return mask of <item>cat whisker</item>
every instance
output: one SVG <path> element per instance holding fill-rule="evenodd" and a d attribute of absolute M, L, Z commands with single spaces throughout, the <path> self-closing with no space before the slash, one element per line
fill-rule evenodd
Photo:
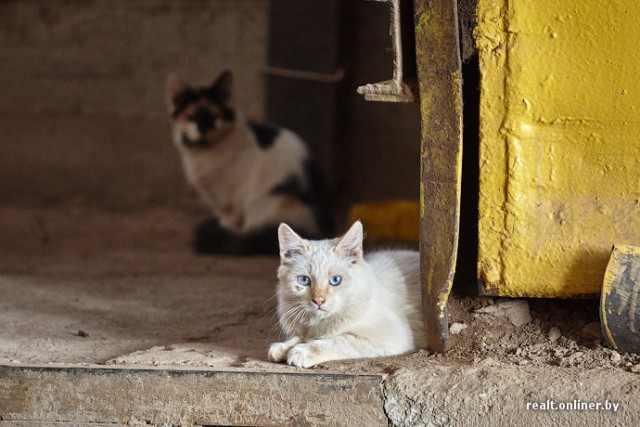
<path fill-rule="evenodd" d="M 274 332 L 274 331 L 276 328 L 280 328 L 280 331 L 278 335 L 278 339 L 279 339 L 282 333 L 282 331 L 280 323 L 277 321 L 275 322 L 274 322 L 272 327 L 270 329 L 267 338 L 268 339 L 271 337 Z M 271 317 L 271 320 L 274 320 L 273 317 L 276 313 L 274 312 Z"/>
<path fill-rule="evenodd" d="M 263 321 L 265 317 L 269 316 L 271 321 L 273 321 L 275 317 L 278 313 L 278 306 L 273 306 L 261 317 L 260 321 Z M 294 303 L 286 303 L 282 305 L 283 310 L 284 309 L 288 309 L 292 307 L 298 305 Z"/>
<path fill-rule="evenodd" d="M 298 306 L 298 310 L 295 315 L 295 316 L 291 322 L 287 322 L 287 323 L 292 324 L 297 324 L 300 320 L 305 314 L 306 310 L 302 306 Z"/>
<path fill-rule="evenodd" d="M 301 307 L 294 303 L 289 303 L 282 306 L 285 310 L 280 318 L 287 318 L 291 317 L 298 318 L 298 313 L 295 312 L 301 309 Z M 269 338 L 276 327 L 279 327 L 280 323 L 276 323 L 271 329 L 268 335 Z M 280 331 L 278 335 L 278 340 L 280 339 L 283 331 L 280 327 Z M 274 314 L 276 314 L 275 312 L 274 310 Z"/>
<path fill-rule="evenodd" d="M 267 336 L 267 339 L 269 339 L 272 335 L 273 334 L 275 329 L 279 327 L 279 324 L 275 324 L 270 330 Z M 280 333 L 279 331 L 277 340 L 281 340 L 280 339 L 282 333 L 280 329 Z"/>
<path fill-rule="evenodd" d="M 267 304 L 277 297 L 277 294 L 275 294 L 269 298 L 268 299 L 264 301 L 263 305 L 266 305 Z"/>
<path fill-rule="evenodd" d="M 289 320 L 291 318 L 297 319 L 300 311 L 301 311 L 301 307 L 294 305 L 290 307 L 286 307 L 285 306 L 286 310 L 281 316 L 282 320 L 283 318 L 283 323 L 290 323 Z"/>
<path fill-rule="evenodd" d="M 277 306 L 274 306 L 269 309 L 261 316 L 260 321 L 262 322 L 268 315 L 270 320 L 274 320 L 274 318 L 277 314 Z"/>

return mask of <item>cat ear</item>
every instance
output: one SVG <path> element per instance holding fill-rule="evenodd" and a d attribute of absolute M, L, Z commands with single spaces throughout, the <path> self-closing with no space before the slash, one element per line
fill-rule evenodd
<path fill-rule="evenodd" d="M 362 222 L 356 221 L 340 240 L 334 248 L 334 251 L 341 256 L 351 260 L 352 263 L 357 263 L 362 260 L 363 252 L 363 240 L 364 238 Z"/>
<path fill-rule="evenodd" d="M 168 75 L 165 81 L 165 95 L 168 108 L 171 113 L 175 107 L 174 102 L 176 95 L 184 91 L 188 87 L 177 75 L 172 73 Z"/>
<path fill-rule="evenodd" d="M 233 79 L 231 71 L 225 69 L 214 82 L 211 86 L 210 91 L 214 98 L 219 101 L 226 105 L 231 101 L 232 91 L 232 87 Z"/>
<path fill-rule="evenodd" d="M 283 223 L 281 223 L 278 229 L 278 236 L 281 260 L 284 262 L 293 259 L 295 255 L 300 254 L 305 251 L 307 247 L 304 240 L 287 225 Z"/>

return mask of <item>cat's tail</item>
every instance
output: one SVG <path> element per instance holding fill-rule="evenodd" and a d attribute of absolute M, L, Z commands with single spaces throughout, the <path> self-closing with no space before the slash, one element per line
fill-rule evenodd
<path fill-rule="evenodd" d="M 228 230 L 220 225 L 217 218 L 211 217 L 198 224 L 195 229 L 193 244 L 194 251 L 199 254 L 254 255 L 279 255 L 278 230 L 279 224 L 273 225 L 267 225 L 255 230 L 242 234 Z M 308 239 L 320 238 L 320 236 L 297 229 L 301 237 Z"/>
<path fill-rule="evenodd" d="M 193 246 L 196 253 L 201 254 L 255 255 L 276 255 L 279 253 L 277 232 L 277 225 L 264 227 L 247 233 L 240 234 L 221 227 L 217 219 L 212 217 L 202 222 L 196 226 Z"/>

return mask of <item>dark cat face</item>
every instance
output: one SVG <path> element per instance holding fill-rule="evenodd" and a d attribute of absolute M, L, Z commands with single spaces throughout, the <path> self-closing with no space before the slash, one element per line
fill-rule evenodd
<path fill-rule="evenodd" d="M 176 75 L 169 75 L 166 81 L 166 95 L 170 112 L 174 125 L 174 141 L 191 148 L 202 147 L 207 147 L 211 145 L 232 127 L 235 120 L 234 110 L 230 107 L 232 76 L 230 71 L 225 71 L 208 87 L 193 88 L 184 84 Z"/>

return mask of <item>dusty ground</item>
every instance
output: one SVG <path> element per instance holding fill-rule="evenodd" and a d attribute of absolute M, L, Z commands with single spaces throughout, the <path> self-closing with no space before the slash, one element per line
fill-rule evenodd
<path fill-rule="evenodd" d="M 0 361 L 34 364 L 63 363 L 210 367 L 215 368 L 296 369 L 266 362 L 266 347 L 280 335 L 274 314 L 275 302 L 273 295 L 278 260 L 274 258 L 199 257 L 192 254 L 189 247 L 190 227 L 204 213 L 200 210 L 155 208 L 133 212 L 117 212 L 69 206 L 48 209 L 5 208 L 0 210 L 0 251 L 0 295 Z M 454 362 L 467 365 L 493 363 L 520 366 L 546 366 L 585 368 L 606 368 L 640 373 L 640 357 L 619 353 L 605 346 L 599 329 L 597 300 L 516 300 L 453 295 L 449 303 L 452 346 L 447 354 L 430 354 L 423 350 L 407 356 L 369 361 L 332 362 L 319 366 L 318 370 L 352 372 L 386 372 L 424 362 Z"/>
<path fill-rule="evenodd" d="M 110 211 L 71 205 L 60 208 L 0 208 L 0 365 L 61 365 L 121 367 L 155 367 L 233 372 L 300 372 L 304 370 L 266 361 L 267 345 L 278 338 L 273 297 L 278 258 L 197 257 L 189 251 L 190 226 L 205 214 L 201 209 L 184 207 L 168 208 L 152 207 L 136 211 Z M 446 354 L 431 354 L 424 350 L 403 356 L 368 360 L 328 362 L 308 371 L 321 374 L 382 374 L 383 415 L 392 426 L 483 425 L 634 425 L 640 413 L 638 398 L 640 391 L 640 359 L 634 355 L 621 354 L 603 346 L 597 323 L 597 300 L 509 300 L 452 295 L 449 306 L 453 348 Z M 616 402 L 620 411 L 530 411 L 527 403 L 548 401 Z M 306 397 L 289 410 L 306 418 Z M 370 420 L 353 421 L 352 425 L 372 425 Z M 323 425 L 318 420 L 309 418 L 310 425 Z M 164 426 L 169 418 L 159 418 Z"/>

